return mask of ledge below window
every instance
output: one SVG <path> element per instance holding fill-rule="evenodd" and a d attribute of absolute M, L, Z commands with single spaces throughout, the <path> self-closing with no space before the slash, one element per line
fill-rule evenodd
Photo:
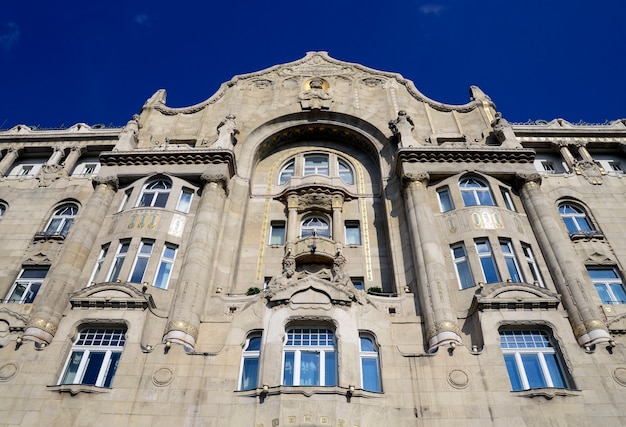
<path fill-rule="evenodd" d="M 543 397 L 547 400 L 551 400 L 556 396 L 562 396 L 566 397 L 573 396 L 581 396 L 581 390 L 576 390 L 556 388 L 551 388 L 547 387 L 545 388 L 539 388 L 527 390 L 517 391 L 512 391 L 513 394 L 522 397 L 527 397 L 531 398 L 538 397 Z"/>
<path fill-rule="evenodd" d="M 98 387 L 93 385 L 75 384 L 62 384 L 58 385 L 51 385 L 47 386 L 49 391 L 56 391 L 60 393 L 64 392 L 68 392 L 73 396 L 79 393 L 106 393 L 111 392 L 109 388 Z"/>
<path fill-rule="evenodd" d="M 570 235 L 570 239 L 574 241 L 577 240 L 583 240 L 581 239 L 590 240 L 594 239 L 599 240 L 604 240 L 604 235 L 600 231 L 594 230 L 590 230 L 592 231 L 582 231 L 568 234 Z"/>
<path fill-rule="evenodd" d="M 317 394 L 332 394 L 350 397 L 375 398 L 384 396 L 382 392 L 372 392 L 360 389 L 354 389 L 351 392 L 349 387 L 331 386 L 327 387 L 321 386 L 272 386 L 274 387 L 262 388 L 258 388 L 250 390 L 240 391 L 236 391 L 237 395 L 253 397 L 278 395 L 283 394 L 301 394 L 307 397 Z"/>

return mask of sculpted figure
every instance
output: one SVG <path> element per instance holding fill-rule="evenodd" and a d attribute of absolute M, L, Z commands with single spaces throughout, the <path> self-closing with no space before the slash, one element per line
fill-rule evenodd
<path fill-rule="evenodd" d="M 389 127 L 392 131 L 398 138 L 399 148 L 407 148 L 420 145 L 418 141 L 414 139 L 412 132 L 414 125 L 412 120 L 404 110 L 400 110 L 396 119 L 389 121 Z"/>
<path fill-rule="evenodd" d="M 239 131 L 236 126 L 235 117 L 234 115 L 228 114 L 225 119 L 221 121 L 217 128 L 218 133 L 218 137 L 217 141 L 213 144 L 212 148 L 221 149 L 227 149 L 232 150 L 236 142 L 235 135 L 239 133 Z"/>

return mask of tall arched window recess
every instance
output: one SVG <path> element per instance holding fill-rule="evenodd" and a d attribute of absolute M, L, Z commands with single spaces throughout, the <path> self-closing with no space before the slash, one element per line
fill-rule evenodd
<path fill-rule="evenodd" d="M 246 390 L 255 389 L 258 385 L 259 367 L 259 363 L 261 351 L 261 342 L 262 337 L 260 332 L 250 333 L 243 348 L 239 385 L 238 390 Z"/>
<path fill-rule="evenodd" d="M 495 205 L 494 199 L 488 184 L 481 179 L 473 177 L 467 177 L 461 179 L 459 182 L 459 186 L 464 203 L 465 206 L 478 206 L 480 205 L 491 206 Z"/>
<path fill-rule="evenodd" d="M 330 229 L 329 222 L 324 218 L 320 216 L 309 216 L 304 218 L 301 224 L 301 230 L 300 237 L 315 236 L 319 236 L 323 237 L 330 238 Z"/>
<path fill-rule="evenodd" d="M 165 208 L 172 186 L 172 184 L 170 180 L 166 178 L 158 178 L 150 181 L 145 185 L 143 189 L 137 205 L 139 207 L 154 207 Z"/>
<path fill-rule="evenodd" d="M 45 230 L 45 234 L 51 236 L 55 235 L 65 237 L 68 233 L 71 226 L 79 210 L 77 204 L 73 203 L 65 203 L 56 208 Z"/>
<path fill-rule="evenodd" d="M 333 330 L 322 327 L 299 326 L 287 329 L 283 354 L 283 385 L 290 386 L 333 386 L 337 384 L 336 344 Z"/>
<path fill-rule="evenodd" d="M 360 333 L 360 349 L 361 371 L 362 388 L 369 391 L 378 392 L 382 391 L 380 370 L 379 353 L 378 346 L 377 346 L 373 337 L 366 333 Z"/>
<path fill-rule="evenodd" d="M 565 224 L 567 229 L 570 234 L 578 234 L 595 233 L 596 231 L 585 210 L 578 205 L 572 202 L 564 202 L 559 204 L 558 209 L 560 215 Z"/>

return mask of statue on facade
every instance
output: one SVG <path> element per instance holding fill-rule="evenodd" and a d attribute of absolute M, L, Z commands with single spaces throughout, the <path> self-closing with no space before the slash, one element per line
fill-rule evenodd
<path fill-rule="evenodd" d="M 134 149 L 137 145 L 138 141 L 139 123 L 139 116 L 135 114 L 127 123 L 122 130 L 119 137 L 118 142 L 114 148 L 118 151 L 130 151 Z"/>
<path fill-rule="evenodd" d="M 503 118 L 501 112 L 496 112 L 495 119 L 491 122 L 491 126 L 493 130 L 494 134 L 499 142 L 500 142 L 502 147 L 513 148 L 522 148 L 518 141 L 511 126 L 507 120 Z"/>
<path fill-rule="evenodd" d="M 413 136 L 412 131 L 414 128 L 414 124 L 412 120 L 404 110 L 400 110 L 396 119 L 389 121 L 389 127 L 395 136 L 397 136 L 399 148 L 407 148 L 421 145 Z"/>
<path fill-rule="evenodd" d="M 300 101 L 302 109 L 309 110 L 329 109 L 332 102 L 332 97 L 324 87 L 325 81 L 320 78 L 313 78 L 309 83 L 309 89 L 300 93 L 298 97 Z"/>
<path fill-rule="evenodd" d="M 217 127 L 218 134 L 218 138 L 211 148 L 220 149 L 225 149 L 232 150 L 237 141 L 235 137 L 239 132 L 236 126 L 235 115 L 229 114 L 221 121 Z"/>
<path fill-rule="evenodd" d="M 341 254 L 337 254 L 333 260 L 332 275 L 332 282 L 338 284 L 342 285 L 346 285 L 350 283 L 350 279 L 345 276 L 344 270 L 344 266 L 346 262 L 346 258 Z"/>

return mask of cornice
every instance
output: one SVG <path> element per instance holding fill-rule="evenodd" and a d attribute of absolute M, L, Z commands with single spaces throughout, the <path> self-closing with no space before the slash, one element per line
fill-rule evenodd
<path fill-rule="evenodd" d="M 397 160 L 404 162 L 451 162 L 455 163 L 466 162 L 501 163 L 532 163 L 535 158 L 535 151 L 530 149 L 505 149 L 494 147 L 460 149 L 457 147 L 444 148 L 446 147 L 425 147 L 414 148 L 405 148 L 397 150 Z"/>

